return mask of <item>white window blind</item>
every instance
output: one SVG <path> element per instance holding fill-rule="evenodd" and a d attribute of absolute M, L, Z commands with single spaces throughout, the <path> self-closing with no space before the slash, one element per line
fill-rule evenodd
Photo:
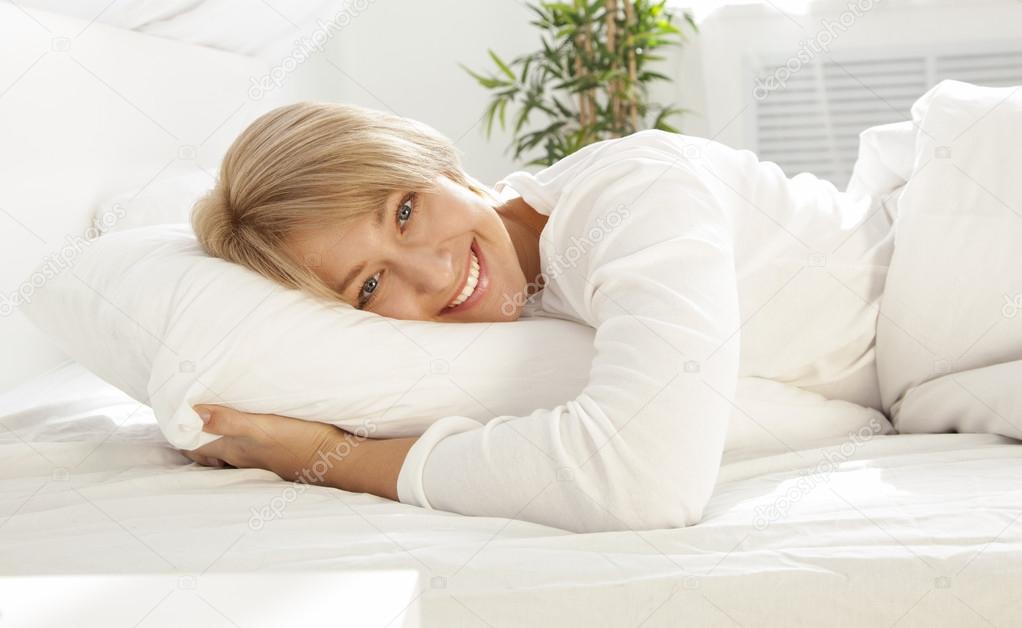
<path fill-rule="evenodd" d="M 1022 43 L 1006 47 L 917 54 L 894 52 L 884 56 L 873 54 L 832 54 L 801 65 L 793 72 L 782 69 L 789 59 L 774 57 L 754 65 L 751 73 L 756 105 L 754 137 L 760 158 L 776 162 L 790 176 L 806 170 L 829 180 L 842 189 L 847 183 L 857 154 L 859 133 L 870 126 L 908 119 L 911 103 L 940 80 L 954 79 L 990 86 L 1022 85 Z"/>

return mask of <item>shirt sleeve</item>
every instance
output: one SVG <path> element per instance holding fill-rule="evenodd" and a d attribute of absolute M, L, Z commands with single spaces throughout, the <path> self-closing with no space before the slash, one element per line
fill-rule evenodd
<path fill-rule="evenodd" d="M 564 190 L 540 244 L 570 260 L 566 247 L 578 248 L 574 261 L 552 269 L 560 275 L 547 285 L 559 287 L 561 300 L 594 327 L 595 355 L 586 386 L 576 399 L 523 416 L 499 416 L 484 425 L 463 417 L 446 417 L 433 424 L 411 449 L 397 480 L 400 501 L 470 515 L 515 518 L 580 532 L 691 526 L 699 521 L 716 482 L 737 380 L 740 327 L 731 222 L 721 205 L 687 163 L 652 153 L 593 165 Z"/>

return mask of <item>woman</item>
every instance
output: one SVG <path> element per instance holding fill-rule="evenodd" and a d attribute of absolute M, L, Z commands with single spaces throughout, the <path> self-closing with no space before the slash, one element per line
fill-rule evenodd
<path fill-rule="evenodd" d="M 258 119 L 236 140 L 224 158 L 217 187 L 194 209 L 194 229 L 207 252 L 248 267 L 282 283 L 388 317 L 443 322 L 504 321 L 542 313 L 594 326 L 596 351 L 588 385 L 576 399 L 520 417 L 498 416 L 484 425 L 463 417 L 441 417 L 420 437 L 355 442 L 318 483 L 427 507 L 475 515 L 512 517 L 579 531 L 677 527 L 698 523 L 715 484 L 739 372 L 822 386 L 841 386 L 872 399 L 877 259 L 884 256 L 888 223 L 862 228 L 865 211 L 816 178 L 786 179 L 777 167 L 710 141 L 652 130 L 590 145 L 534 175 L 517 171 L 496 184 L 502 200 L 464 174 L 453 145 L 428 125 L 355 106 L 301 103 L 274 110 Z M 286 479 L 300 478 L 314 457 L 354 438 L 333 426 L 270 415 L 251 415 L 216 406 L 199 406 L 207 431 L 224 437 L 186 455 L 201 463 L 270 469 Z M 836 273 L 864 294 L 836 295 L 834 282 L 816 277 L 795 281 L 820 250 L 843 261 Z M 783 293 L 801 312 L 789 319 L 771 315 L 771 305 Z M 834 316 L 824 314 L 836 298 L 844 305 Z"/>

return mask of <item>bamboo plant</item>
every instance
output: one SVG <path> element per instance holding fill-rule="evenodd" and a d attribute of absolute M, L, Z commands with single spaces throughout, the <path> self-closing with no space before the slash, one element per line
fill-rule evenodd
<path fill-rule="evenodd" d="M 506 130 L 509 104 L 514 116 L 512 146 L 515 160 L 539 148 L 541 155 L 527 164 L 547 166 L 595 141 L 624 136 L 647 127 L 678 132 L 669 120 L 686 112 L 683 108 L 649 102 L 648 85 L 653 82 L 671 79 L 647 67 L 665 58 L 654 51 L 668 45 L 682 45 L 688 38 L 677 22 L 679 17 L 666 7 L 667 0 L 573 0 L 569 2 L 540 2 L 528 5 L 538 18 L 530 23 L 541 29 L 542 50 L 505 62 L 494 50 L 488 51 L 497 71 L 487 76 L 461 66 L 485 88 L 494 93 L 485 113 L 485 137 L 491 137 L 495 119 Z M 690 12 L 681 12 L 681 20 L 693 33 L 698 30 Z M 534 112 L 545 116 L 537 129 L 530 126 Z"/>

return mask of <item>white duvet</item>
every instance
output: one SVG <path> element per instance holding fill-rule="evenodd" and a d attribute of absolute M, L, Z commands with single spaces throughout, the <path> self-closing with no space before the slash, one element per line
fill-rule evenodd
<path fill-rule="evenodd" d="M 24 578 L 44 574 L 157 574 L 145 594 L 88 580 L 74 588 L 81 596 L 60 596 L 62 610 L 93 609 L 75 616 L 77 625 L 90 625 L 91 612 L 118 610 L 121 625 L 258 625 L 244 621 L 244 609 L 270 608 L 280 617 L 301 618 L 312 598 L 328 600 L 352 577 L 379 592 L 370 576 L 395 571 L 418 572 L 417 585 L 387 588 L 381 604 L 408 609 L 389 626 L 759 626 L 1002 626 L 1022 624 L 1022 523 L 1022 447 L 1008 438 L 991 434 L 871 435 L 865 431 L 781 455 L 726 460 L 703 523 L 689 528 L 654 531 L 576 534 L 525 522 L 431 512 L 367 495 L 309 486 L 303 492 L 262 470 L 215 470 L 191 464 L 165 443 L 149 410 L 76 366 L 68 366 L 0 399 L 0 586 L 5 626 L 65 625 L 68 617 L 54 608 L 55 582 Z M 266 589 L 235 573 L 274 579 L 276 593 L 268 604 Z M 307 578 L 336 576 L 318 592 L 302 589 Z M 231 595 L 213 595 L 225 578 L 234 583 Z M 39 600 L 10 599 L 14 591 L 35 591 Z"/>
<path fill-rule="evenodd" d="M 909 137 L 911 171 L 897 204 L 894 251 L 885 286 L 877 332 L 877 362 L 883 403 L 899 432 L 994 432 L 1022 439 L 1022 306 L 1022 264 L 1018 261 L 1022 232 L 1022 87 L 988 88 L 945 80 L 919 99 L 912 108 L 914 133 Z M 888 146 L 905 146 L 904 138 Z"/>

